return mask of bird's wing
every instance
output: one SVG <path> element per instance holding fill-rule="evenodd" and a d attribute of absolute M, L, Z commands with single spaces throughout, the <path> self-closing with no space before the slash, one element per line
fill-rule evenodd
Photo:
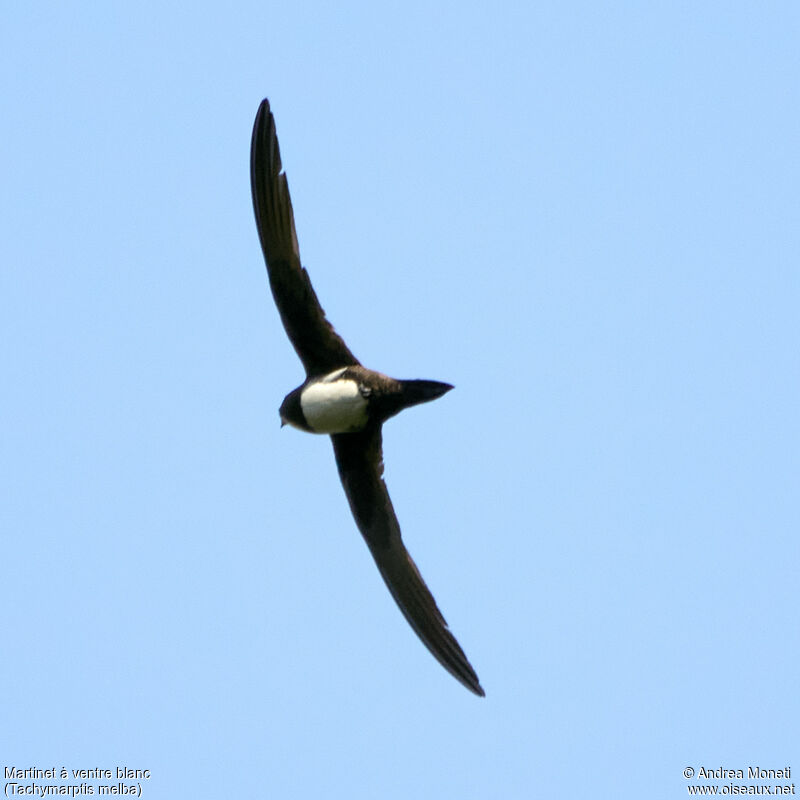
<path fill-rule="evenodd" d="M 266 98 L 260 105 L 254 124 L 251 148 L 251 184 L 256 223 L 266 262 L 271 290 L 285 329 L 309 376 L 324 374 L 342 366 L 359 365 L 358 361 L 328 321 L 314 291 L 307 273 L 301 265 L 290 196 L 286 176 L 283 172 L 274 120 Z"/>
<path fill-rule="evenodd" d="M 368 545 L 383 578 L 397 604 L 416 633 L 430 651 L 447 670 L 476 695 L 485 696 L 478 677 L 446 623 L 422 577 L 402 541 L 399 525 L 383 478 L 382 439 L 380 426 L 372 426 L 362 432 L 331 435 L 339 473 L 355 520 Z"/>

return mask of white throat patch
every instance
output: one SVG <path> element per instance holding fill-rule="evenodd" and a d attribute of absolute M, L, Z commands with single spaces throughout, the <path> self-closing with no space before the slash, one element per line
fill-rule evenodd
<path fill-rule="evenodd" d="M 303 414 L 310 427 L 317 433 L 342 433 L 360 430 L 367 423 L 367 400 L 362 395 L 355 380 L 340 377 L 347 367 L 337 370 L 310 384 L 301 392 L 300 401 Z"/>

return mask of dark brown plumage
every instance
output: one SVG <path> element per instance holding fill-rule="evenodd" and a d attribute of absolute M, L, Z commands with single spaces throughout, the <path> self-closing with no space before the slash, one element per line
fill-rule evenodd
<path fill-rule="evenodd" d="M 326 318 L 305 270 L 301 265 L 287 180 L 282 168 L 273 115 L 266 99 L 258 110 L 253 130 L 251 156 L 251 179 L 255 216 L 273 296 L 288 336 L 306 369 L 307 381 L 287 396 L 281 408 L 281 418 L 301 429 L 331 434 L 339 474 L 354 517 L 385 582 L 401 611 L 424 644 L 446 669 L 475 694 L 485 695 L 477 676 L 448 626 L 402 541 L 399 524 L 383 479 L 382 425 L 385 420 L 409 406 L 435 399 L 451 389 L 451 384 L 420 380 L 397 380 L 361 366 Z M 333 402 L 344 402 L 340 414 L 350 414 L 351 427 L 320 430 L 313 425 L 323 417 L 306 418 L 313 411 L 316 415 L 330 393 Z"/>

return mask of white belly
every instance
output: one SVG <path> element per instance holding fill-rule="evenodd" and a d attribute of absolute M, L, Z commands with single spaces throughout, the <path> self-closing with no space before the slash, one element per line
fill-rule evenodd
<path fill-rule="evenodd" d="M 358 431 L 367 423 L 367 401 L 360 392 L 357 382 L 349 379 L 338 379 L 343 369 L 330 374 L 320 381 L 312 383 L 302 391 L 300 399 L 303 414 L 308 424 L 316 433 L 340 433 Z"/>

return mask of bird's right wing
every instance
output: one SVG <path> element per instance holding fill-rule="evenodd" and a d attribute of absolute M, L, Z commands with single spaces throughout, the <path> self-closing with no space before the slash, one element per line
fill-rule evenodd
<path fill-rule="evenodd" d="M 251 147 L 251 187 L 257 227 L 266 262 L 271 290 L 287 334 L 303 364 L 308 376 L 322 375 L 340 367 L 358 365 L 358 361 L 328 321 L 314 291 L 307 273 L 301 264 L 287 179 L 282 167 L 274 120 L 268 101 L 264 99 L 260 105 L 254 124 Z"/>
<path fill-rule="evenodd" d="M 380 426 L 371 426 L 362 432 L 331 435 L 341 480 L 356 522 L 367 543 L 382 576 L 397 604 L 413 629 L 429 650 L 444 667 L 465 686 L 479 696 L 485 696 L 478 677 L 448 626 L 402 541 L 399 525 L 383 478 L 382 441 Z"/>

